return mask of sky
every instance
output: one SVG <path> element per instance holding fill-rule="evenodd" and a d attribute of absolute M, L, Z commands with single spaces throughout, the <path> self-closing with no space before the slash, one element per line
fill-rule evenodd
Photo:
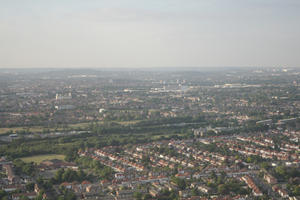
<path fill-rule="evenodd" d="M 294 0 L 0 0 L 0 68 L 82 68 L 86 67 L 91 68 L 97 67 L 102 68 L 116 68 L 193 67 L 246 66 L 287 67 L 300 67 L 300 0 Z"/>

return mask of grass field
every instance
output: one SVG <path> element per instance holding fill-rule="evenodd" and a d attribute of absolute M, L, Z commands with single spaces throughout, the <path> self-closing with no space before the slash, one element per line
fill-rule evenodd
<path fill-rule="evenodd" d="M 14 133 L 18 131 L 27 130 L 31 132 L 43 132 L 44 128 L 45 130 L 49 129 L 50 132 L 58 131 L 62 131 L 64 129 L 62 128 L 51 128 L 39 126 L 36 126 L 32 127 L 20 127 L 4 128 L 0 128 L 0 135 L 3 134 L 7 133 L 9 131 L 15 132 Z M 71 128 L 86 128 L 88 125 L 88 123 L 79 123 L 77 124 L 69 124 L 68 126 Z"/>
<path fill-rule="evenodd" d="M 41 132 L 44 130 L 42 129 L 47 129 L 40 126 L 35 126 L 33 127 L 20 127 L 4 128 L 0 128 L 0 134 L 4 134 L 8 132 L 9 131 L 11 131 L 15 133 L 15 132 L 20 131 L 27 130 L 31 132 Z M 55 129 L 53 128 L 48 129 L 51 131 L 49 132 L 55 131 Z M 62 130 L 62 128 L 58 128 L 57 130 L 60 131 L 58 130 Z"/>
<path fill-rule="evenodd" d="M 142 120 L 133 120 L 131 121 L 124 121 L 120 122 L 116 121 L 115 122 L 120 124 L 123 125 L 130 125 L 135 124 L 141 121 Z"/>
<path fill-rule="evenodd" d="M 64 155 L 54 154 L 48 154 L 44 155 L 40 155 L 28 157 L 19 158 L 23 161 L 26 162 L 33 162 L 38 164 L 43 161 L 45 160 L 49 160 L 54 159 L 64 160 L 65 156 Z"/>
<path fill-rule="evenodd" d="M 71 128 L 84 128 L 88 127 L 89 123 L 85 122 L 87 123 L 81 123 L 73 124 L 69 124 L 67 125 Z"/>
<path fill-rule="evenodd" d="M 38 126 L 34 126 L 32 127 L 20 127 L 4 128 L 0 128 L 0 135 L 3 134 L 7 133 L 9 131 L 15 132 L 14 133 L 18 131 L 27 130 L 31 132 L 43 132 L 44 129 L 49 129 L 46 127 Z M 80 128 L 84 129 L 88 127 L 90 123 L 86 122 L 87 123 L 68 124 L 68 127 L 72 129 Z M 131 121 L 122 121 L 124 122 L 112 121 L 118 123 L 122 125 L 126 125 L 135 124 L 139 122 L 141 120 L 135 120 Z M 56 129 L 54 128 L 49 128 L 50 133 L 51 132 L 54 132 Z M 58 131 L 62 131 L 64 129 L 62 128 L 57 128 L 57 132 Z M 99 124 L 103 123 L 102 121 L 97 123 L 99 123 Z"/>

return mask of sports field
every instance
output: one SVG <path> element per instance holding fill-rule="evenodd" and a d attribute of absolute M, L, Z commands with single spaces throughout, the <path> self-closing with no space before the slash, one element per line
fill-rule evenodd
<path fill-rule="evenodd" d="M 25 162 L 33 162 L 38 164 L 43 161 L 46 160 L 56 159 L 60 160 L 64 160 L 65 156 L 64 155 L 56 154 L 48 154 L 44 155 L 40 155 L 27 157 L 19 158 Z"/>

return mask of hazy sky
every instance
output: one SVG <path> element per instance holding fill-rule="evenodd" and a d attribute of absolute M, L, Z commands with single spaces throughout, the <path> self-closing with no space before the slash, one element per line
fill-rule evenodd
<path fill-rule="evenodd" d="M 173 66 L 280 66 L 300 67 L 300 0 L 0 0 L 0 68 L 21 67 L 150 67 Z"/>

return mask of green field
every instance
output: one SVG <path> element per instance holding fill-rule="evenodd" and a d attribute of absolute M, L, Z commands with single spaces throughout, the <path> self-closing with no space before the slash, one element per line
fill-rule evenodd
<path fill-rule="evenodd" d="M 31 127 L 20 127 L 4 128 L 0 128 L 0 134 L 4 134 L 8 132 L 9 131 L 13 131 L 11 132 L 16 133 L 18 131 L 27 131 L 35 133 L 38 132 L 43 132 L 43 130 L 47 130 L 47 129 L 51 132 L 58 131 L 62 131 L 65 129 L 61 128 L 51 128 L 39 126 L 35 126 Z M 69 128 L 73 129 L 78 128 L 86 128 L 88 125 L 88 123 L 80 123 L 76 124 L 68 124 Z"/>
<path fill-rule="evenodd" d="M 19 158 L 23 161 L 29 163 L 29 162 L 33 162 L 38 164 L 43 161 L 46 160 L 56 159 L 60 160 L 64 160 L 65 156 L 64 155 L 54 154 L 47 154 L 45 155 L 40 155 L 27 157 Z"/>
<path fill-rule="evenodd" d="M 133 120 L 131 121 L 115 121 L 115 122 L 120 124 L 123 125 L 132 125 L 137 123 L 141 121 L 142 120 Z"/>
<path fill-rule="evenodd" d="M 22 131 L 39 132 L 43 132 L 43 130 L 45 130 L 49 129 L 50 132 L 58 131 L 62 131 L 65 129 L 61 128 L 51 128 L 39 126 L 35 126 L 29 127 L 23 126 L 25 127 L 18 127 L 4 128 L 0 128 L 0 135 L 8 132 L 11 131 L 14 133 L 15 133 L 18 131 Z M 86 129 L 89 125 L 91 123 L 86 122 L 85 123 L 69 124 L 67 124 L 68 127 L 72 129 L 80 128 L 82 129 Z M 118 123 L 121 125 L 129 125 L 138 123 L 141 120 L 133 120 L 131 121 L 121 121 L 123 122 L 115 121 L 111 121 L 114 122 Z M 102 125 L 103 121 L 102 121 L 97 122 Z"/>
<path fill-rule="evenodd" d="M 13 131 L 11 132 L 16 133 L 18 131 L 22 131 L 37 132 L 41 132 L 45 129 L 46 129 L 48 128 L 44 128 L 40 126 L 35 126 L 31 127 L 20 127 L 4 128 L 0 128 L 0 134 L 4 134 L 8 132 L 9 131 Z M 50 128 L 49 131 L 51 132 L 55 131 L 55 128 Z M 57 132 L 58 131 L 64 130 L 61 128 L 57 128 Z"/>

